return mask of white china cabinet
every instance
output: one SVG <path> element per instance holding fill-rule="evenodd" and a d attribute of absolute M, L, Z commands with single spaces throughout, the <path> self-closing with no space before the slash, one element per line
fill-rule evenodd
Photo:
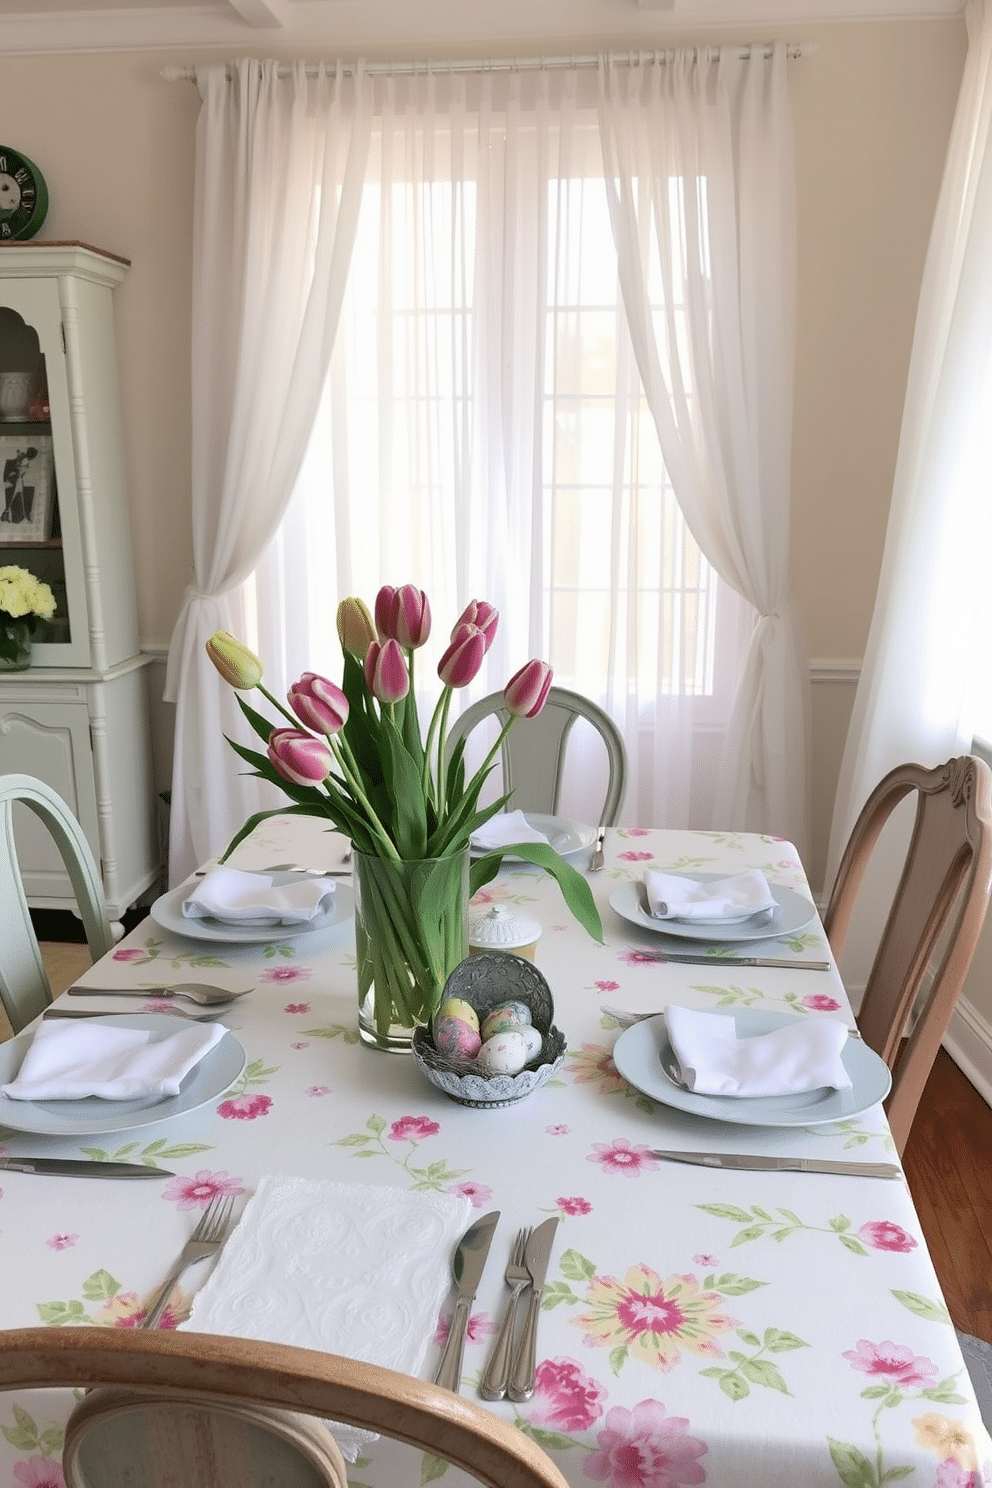
<path fill-rule="evenodd" d="M 0 670 L 0 772 L 26 772 L 42 778 L 65 798 L 81 822 L 101 869 L 111 917 L 117 919 L 160 875 L 147 696 L 147 658 L 140 655 L 119 401 L 112 293 L 127 273 L 128 261 L 76 242 L 33 242 L 0 245 L 0 467 L 4 476 L 4 507 L 0 517 L 0 566 L 17 565 L 49 584 L 58 605 L 51 621 L 37 623 L 28 670 Z M 71 885 L 48 835 L 26 811 L 17 823 L 17 844 L 29 902 L 37 908 L 75 908 Z"/>

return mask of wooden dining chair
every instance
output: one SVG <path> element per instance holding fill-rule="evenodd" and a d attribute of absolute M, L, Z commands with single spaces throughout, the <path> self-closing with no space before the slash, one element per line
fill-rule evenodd
<path fill-rule="evenodd" d="M 32 812 L 52 836 L 69 876 L 93 961 L 112 949 L 116 939 L 109 919 L 100 873 L 83 830 L 65 801 L 43 781 L 21 773 L 0 776 L 0 998 L 14 1033 L 18 1032 L 52 1001 L 52 993 L 33 926 L 19 864 L 14 834 L 14 808 L 19 804 Z"/>
<path fill-rule="evenodd" d="M 606 793 L 596 825 L 613 826 L 617 822 L 625 794 L 627 758 L 623 738 L 614 720 L 600 707 L 582 695 L 563 688 L 551 687 L 543 709 L 534 719 L 521 720 L 509 733 L 501 746 L 502 793 L 512 792 L 511 808 L 553 815 L 558 812 L 569 736 L 577 720 L 584 719 L 598 732 L 606 748 L 608 775 Z M 449 726 L 448 751 L 487 718 L 494 716 L 502 727 L 510 715 L 503 705 L 503 692 L 494 692 L 468 708 Z"/>
<path fill-rule="evenodd" d="M 566 1480 L 543 1450 L 516 1426 L 454 1392 L 385 1368 L 335 1355 L 259 1341 L 188 1332 L 44 1327 L 0 1331 L 0 1391 L 86 1387 L 67 1424 L 62 1458 L 67 1488 L 246 1488 L 275 1483 L 288 1488 L 347 1488 L 345 1466 L 325 1421 L 357 1426 L 408 1444 L 459 1468 L 489 1488 L 567 1488 Z"/>
<path fill-rule="evenodd" d="M 888 1064 L 893 1073 L 892 1089 L 885 1107 L 898 1151 L 904 1149 L 915 1112 L 974 954 L 992 891 L 992 770 L 978 757 L 961 755 L 934 769 L 906 763 L 889 772 L 866 801 L 846 846 L 824 916 L 824 926 L 835 958 L 841 956 L 870 857 L 884 826 L 900 802 L 915 793 L 915 816 L 900 879 L 878 946 L 857 1018 L 862 1037 Z"/>

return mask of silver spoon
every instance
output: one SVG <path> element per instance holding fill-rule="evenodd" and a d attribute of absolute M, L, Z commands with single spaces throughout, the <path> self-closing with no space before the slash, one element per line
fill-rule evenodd
<path fill-rule="evenodd" d="M 76 986 L 68 989 L 68 996 L 120 996 L 141 997 L 147 999 L 164 999 L 181 998 L 207 1006 L 226 1004 L 254 990 L 250 988 L 240 992 L 235 992 L 208 984 L 194 983 L 179 983 L 167 988 L 100 988 L 92 986 Z"/>

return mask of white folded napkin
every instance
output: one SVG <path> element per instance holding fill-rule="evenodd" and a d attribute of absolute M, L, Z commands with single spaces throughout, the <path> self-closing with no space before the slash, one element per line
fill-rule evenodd
<path fill-rule="evenodd" d="M 671 1005 L 664 1011 L 669 1040 L 676 1057 L 684 1084 L 695 1093 L 737 1097 L 773 1096 L 798 1093 L 825 1087 L 841 1090 L 852 1088 L 841 1057 L 849 1032 L 837 1019 L 812 1019 L 789 1024 L 768 1034 L 738 1038 L 733 1017 Z"/>
<path fill-rule="evenodd" d="M 228 1334 L 337 1353 L 416 1376 L 434 1336 L 440 1308 L 451 1285 L 451 1261 L 455 1246 L 469 1223 L 472 1205 L 465 1196 L 431 1191 L 412 1191 L 285 1176 L 264 1176 L 182 1327 L 197 1332 Z M 349 1462 L 376 1434 L 331 1421 L 331 1429 Z"/>
<path fill-rule="evenodd" d="M 39 1024 L 14 1081 L 0 1087 L 9 1098 L 28 1101 L 73 1100 L 95 1097 L 106 1100 L 128 1101 L 148 1097 L 178 1095 L 183 1079 L 228 1032 L 224 1024 L 201 1024 L 153 1042 L 153 1030 L 125 1028 L 90 1022 L 68 1024 L 51 1021 Z"/>
<path fill-rule="evenodd" d="M 717 920 L 731 918 L 745 918 L 752 914 L 775 907 L 776 903 L 764 874 L 757 870 L 751 870 L 710 882 L 701 882 L 678 875 L 649 870 L 645 872 L 644 879 L 650 912 L 654 917 L 700 920 Z"/>
<path fill-rule="evenodd" d="M 330 878 L 300 878 L 276 887 L 269 876 L 231 868 L 221 865 L 210 870 L 183 902 L 182 911 L 186 918 L 210 917 L 229 922 L 250 922 L 258 926 L 306 923 L 314 919 L 334 892 L 334 880 Z"/>
<path fill-rule="evenodd" d="M 474 847 L 492 850 L 517 843 L 530 842 L 549 843 L 548 837 L 530 825 L 522 811 L 516 810 L 497 814 L 471 834 L 471 842 Z"/>

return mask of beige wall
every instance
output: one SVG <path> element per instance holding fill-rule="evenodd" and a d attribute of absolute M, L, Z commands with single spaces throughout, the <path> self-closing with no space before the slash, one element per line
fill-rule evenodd
<path fill-rule="evenodd" d="M 782 33 L 816 41 L 816 56 L 789 64 L 795 122 L 799 212 L 799 298 L 794 473 L 794 552 L 796 587 L 806 624 L 814 678 L 814 850 L 808 867 L 814 885 L 820 881 L 839 758 L 871 612 L 884 533 L 918 287 L 965 50 L 962 20 L 825 25 Z M 191 570 L 189 356 L 190 274 L 196 93 L 191 83 L 165 83 L 159 69 L 195 56 L 160 53 L 0 58 L 3 136 L 43 167 L 52 201 L 43 236 L 86 241 L 132 258 L 132 268 L 117 298 L 142 645 L 149 650 L 165 647 Z M 156 705 L 161 785 L 168 784 L 170 709 Z M 610 45 L 611 37 L 575 39 L 576 45 Z"/>

